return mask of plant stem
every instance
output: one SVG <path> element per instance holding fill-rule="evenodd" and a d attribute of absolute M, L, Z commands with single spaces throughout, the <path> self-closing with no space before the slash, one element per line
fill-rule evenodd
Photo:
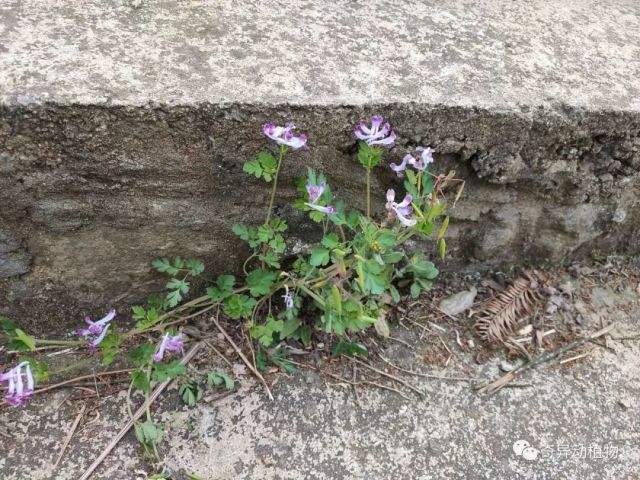
<path fill-rule="evenodd" d="M 41 345 L 50 345 L 73 346 L 80 346 L 85 344 L 85 341 L 77 340 L 56 340 L 38 339 L 34 339 L 34 343 Z"/>
<path fill-rule="evenodd" d="M 267 214 L 265 222 L 268 225 L 271 218 L 272 211 L 276 193 L 279 173 L 282 161 L 286 152 L 286 146 L 280 144 L 279 151 L 279 156 L 276 171 L 274 176 L 272 190 Z"/>
<path fill-rule="evenodd" d="M 371 172 L 370 168 L 366 168 L 366 208 L 367 218 L 371 219 L 370 218 L 371 207 L 370 194 L 370 182 Z"/>

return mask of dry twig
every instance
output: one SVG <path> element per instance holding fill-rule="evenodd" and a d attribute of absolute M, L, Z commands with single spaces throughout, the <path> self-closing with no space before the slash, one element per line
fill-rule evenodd
<path fill-rule="evenodd" d="M 108 455 L 134 424 L 136 420 L 146 413 L 146 401 L 135 413 L 131 419 L 127 423 L 118 433 L 100 455 L 83 474 L 79 480 L 87 480 L 96 469 Z M 172 379 L 168 379 L 156 386 L 156 387 L 149 398 L 148 403 L 151 404 L 157 399 L 162 392 L 172 381 Z M 186 365 L 194 357 L 201 345 L 201 343 L 196 343 L 181 360 L 181 364 Z"/>
<path fill-rule="evenodd" d="M 426 395 L 420 390 L 406 381 L 400 378 L 382 370 L 380 370 L 372 366 L 353 357 L 349 357 L 351 361 L 355 362 L 381 375 L 391 379 L 405 386 L 411 390 L 422 396 Z"/>
<path fill-rule="evenodd" d="M 468 381 L 472 382 L 476 380 L 468 377 L 461 377 L 443 376 L 432 374 L 427 374 L 411 370 L 405 369 L 394 364 L 380 354 L 379 356 L 382 360 L 393 368 L 411 375 L 427 378 L 434 379 L 446 380 L 457 381 Z"/>
<path fill-rule="evenodd" d="M 567 352 L 583 345 L 588 342 L 605 335 L 611 331 L 615 325 L 615 321 L 602 329 L 597 331 L 591 335 L 579 340 L 570 343 L 560 348 L 548 353 L 539 356 L 502 376 L 497 380 L 486 385 L 478 389 L 478 393 L 483 394 L 493 394 L 515 379 L 521 372 L 551 361 Z"/>
<path fill-rule="evenodd" d="M 245 356 L 233 340 L 222 327 L 219 322 L 217 316 L 213 317 L 213 321 L 216 326 L 231 345 L 243 361 L 251 371 L 259 380 L 263 385 L 265 389 L 270 400 L 275 400 L 264 378 L 251 362 Z"/>
<path fill-rule="evenodd" d="M 83 416 L 86 409 L 86 404 L 83 404 L 65 440 L 62 446 L 61 450 L 57 459 L 51 470 L 55 471 L 63 457 L 64 454 L 78 426 Z"/>

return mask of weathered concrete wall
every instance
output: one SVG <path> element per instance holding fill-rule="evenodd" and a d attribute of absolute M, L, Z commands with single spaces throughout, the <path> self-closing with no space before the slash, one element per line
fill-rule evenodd
<path fill-rule="evenodd" d="M 0 253 L 0 310 L 40 328 L 62 322 L 75 323 L 79 312 L 131 301 L 162 283 L 150 284 L 149 260 L 160 255 L 197 255 L 218 272 L 235 268 L 245 253 L 229 229 L 234 222 L 259 223 L 267 198 L 267 190 L 242 172 L 242 163 L 269 144 L 259 133 L 262 122 L 293 120 L 310 138 L 311 151 L 292 154 L 284 171 L 282 207 L 295 196 L 291 181 L 309 165 L 325 169 L 339 196 L 353 203 L 363 188 L 350 132 L 355 122 L 375 112 L 389 117 L 399 136 L 398 147 L 389 154 L 396 160 L 417 143 L 434 147 L 439 172 L 453 168 L 468 182 L 464 197 L 451 217 L 449 269 L 480 261 L 483 265 L 554 261 L 595 250 L 639 252 L 637 200 L 640 186 L 640 8 L 636 2 L 571 1 L 552 6 L 542 1 L 525 4 L 510 2 L 381 2 L 374 8 L 350 1 L 306 2 L 297 10 L 281 2 L 145 1 L 136 10 L 130 3 L 9 1 L 0 4 Z M 314 235 L 289 208 L 280 209 L 303 241 Z M 381 169 L 374 182 L 377 195 L 398 182 L 390 171 Z"/>
<path fill-rule="evenodd" d="M 399 146 L 388 154 L 397 159 L 409 145 L 430 144 L 436 149 L 437 170 L 453 168 L 468 182 L 463 199 L 453 212 L 450 238 L 451 269 L 467 261 L 481 261 L 489 265 L 530 260 L 535 263 L 560 260 L 577 250 L 604 249 L 639 252 L 637 200 L 640 186 L 640 116 L 633 114 L 595 114 L 558 108 L 517 114 L 452 108 L 399 105 L 363 108 L 259 108 L 251 107 L 119 108 L 40 106 L 3 108 L 1 116 L 2 174 L 0 186 L 2 248 L 0 252 L 0 277 L 9 308 L 31 313 L 40 304 L 36 317 L 49 315 L 58 300 L 66 306 L 104 305 L 129 292 L 134 300 L 145 290 L 138 285 L 150 278 L 149 261 L 159 255 L 197 255 L 218 271 L 236 268 L 245 253 L 230 231 L 234 222 L 258 223 L 263 216 L 268 193 L 262 184 L 242 172 L 242 163 L 270 143 L 261 135 L 259 125 L 268 119 L 295 119 L 311 140 L 311 150 L 290 155 L 280 183 L 287 188 L 277 202 L 282 207 L 296 196 L 292 180 L 310 165 L 325 170 L 339 197 L 357 203 L 364 186 L 355 155 L 355 142 L 349 128 L 358 119 L 376 110 L 391 119 L 400 136 Z M 374 188 L 381 208 L 384 189 L 399 183 L 391 171 L 380 167 Z M 303 240 L 310 234 L 293 211 L 281 209 Z"/>

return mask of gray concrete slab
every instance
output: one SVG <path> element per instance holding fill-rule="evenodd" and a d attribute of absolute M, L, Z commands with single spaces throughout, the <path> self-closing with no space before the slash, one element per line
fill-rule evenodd
<path fill-rule="evenodd" d="M 181 405 L 174 390 L 165 394 L 155 410 L 166 434 L 160 448 L 169 469 L 197 474 L 202 480 L 263 479 L 369 479 L 614 480 L 634 480 L 640 476 L 640 345 L 638 338 L 639 296 L 632 277 L 613 279 L 606 288 L 607 305 L 581 305 L 593 322 L 619 322 L 611 337 L 637 337 L 628 341 L 608 338 L 604 347 L 592 345 L 581 351 L 589 356 L 562 366 L 548 364 L 522 375 L 516 382 L 518 388 L 505 388 L 492 397 L 479 396 L 468 383 L 413 377 L 391 369 L 379 360 L 374 363 L 425 391 L 423 399 L 405 389 L 407 399 L 391 392 L 361 385 L 357 400 L 351 387 L 303 368 L 289 376 L 282 373 L 267 375 L 276 401 L 270 402 L 262 389 L 247 376 L 240 376 L 241 388 L 237 393 L 213 403 L 200 403 L 192 409 Z M 36 398 L 26 410 L 10 410 L 0 417 L 0 469 L 2 480 L 76 480 L 127 420 L 123 394 L 102 400 L 82 423 L 56 473 L 50 470 L 81 403 L 61 406 L 68 392 Z M 447 340 L 454 356 L 446 368 L 434 362 L 434 351 L 442 347 L 436 336 L 421 337 L 421 330 L 396 327 L 393 334 L 412 346 L 388 340 L 383 354 L 393 362 L 413 370 L 447 376 L 473 377 L 482 385 L 501 376 L 499 357 L 479 366 L 474 359 L 480 347 L 462 353 L 452 333 Z M 122 440 L 91 480 L 143 480 L 153 471 L 140 460 L 140 451 L 131 435 Z M 514 453 L 514 443 L 525 440 L 532 448 L 525 456 Z M 333 371 L 351 380 L 349 365 L 342 373 L 339 368 Z"/>
<path fill-rule="evenodd" d="M 287 2 L 283 1 L 177 0 L 52 1 L 4 0 L 0 6 L 0 101 L 8 103 L 54 102 L 113 105 L 228 103 L 316 105 L 415 103 L 497 108 L 513 108 L 518 105 L 539 106 L 552 101 L 591 108 L 633 110 L 640 109 L 640 5 L 634 0 L 509 1 L 415 0 L 370 2 L 344 0 Z"/>

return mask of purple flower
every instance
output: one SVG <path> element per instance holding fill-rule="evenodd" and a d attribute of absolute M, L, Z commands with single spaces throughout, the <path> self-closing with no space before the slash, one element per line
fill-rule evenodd
<path fill-rule="evenodd" d="M 408 154 L 404 156 L 402 163 L 398 165 L 394 163 L 390 163 L 390 168 L 400 177 L 402 177 L 408 165 L 419 171 L 424 171 L 429 164 L 433 163 L 433 159 L 432 155 L 433 151 L 430 147 L 417 147 L 415 151 L 421 153 L 420 160 L 416 160 L 412 155 Z"/>
<path fill-rule="evenodd" d="M 156 353 L 153 356 L 153 360 L 157 362 L 162 361 L 165 351 L 175 351 L 184 352 L 184 343 L 183 339 L 184 335 L 181 333 L 172 337 L 169 333 L 166 333 L 163 338 Z"/>
<path fill-rule="evenodd" d="M 292 292 L 290 292 L 288 287 L 289 286 L 285 285 L 285 294 L 281 296 L 284 300 L 286 309 L 290 310 L 295 307 L 294 306 L 294 301 Z"/>
<path fill-rule="evenodd" d="M 414 226 L 418 221 L 414 218 L 407 218 L 413 213 L 413 209 L 411 205 L 412 200 L 412 196 L 408 194 L 406 195 L 401 203 L 395 203 L 395 191 L 392 189 L 388 189 L 386 196 L 387 199 L 386 208 L 389 214 L 389 218 L 392 219 L 397 218 L 403 226 L 409 227 Z"/>
<path fill-rule="evenodd" d="M 321 196 L 326 188 L 326 182 L 322 182 L 318 185 L 307 184 L 306 189 L 309 195 L 309 199 L 310 203 L 315 204 Z"/>
<path fill-rule="evenodd" d="M 324 192 L 327 186 L 325 182 L 322 182 L 318 185 L 307 184 L 306 187 L 309 197 L 309 202 L 304 203 L 308 207 L 326 214 L 333 214 L 337 213 L 336 209 L 332 206 L 325 206 L 317 205 L 317 202 L 320 198 Z"/>
<path fill-rule="evenodd" d="M 415 161 L 411 155 L 408 154 L 404 156 L 402 163 L 398 165 L 394 163 L 390 163 L 390 168 L 396 173 L 398 177 L 403 177 L 404 175 L 404 170 L 406 170 L 407 166 L 411 159 Z"/>
<path fill-rule="evenodd" d="M 263 131 L 264 135 L 275 141 L 278 145 L 285 145 L 294 149 L 298 149 L 302 147 L 306 147 L 307 139 L 306 135 L 302 134 L 296 138 L 291 131 L 297 127 L 292 123 L 288 123 L 286 127 L 276 126 L 272 123 L 267 123 L 263 125 Z"/>
<path fill-rule="evenodd" d="M 90 316 L 86 316 L 84 320 L 90 326 L 85 329 L 79 329 L 78 332 L 79 335 L 86 338 L 91 335 L 98 335 L 102 333 L 108 323 L 115 317 L 116 313 L 115 309 L 110 309 L 107 315 L 100 320 L 93 322 Z"/>
<path fill-rule="evenodd" d="M 327 214 L 335 214 L 337 213 L 336 209 L 332 206 L 321 206 L 313 204 L 305 203 L 307 204 L 304 204 L 313 209 L 321 212 Z"/>
<path fill-rule="evenodd" d="M 93 351 L 102 342 L 106 336 L 109 328 L 110 326 L 111 325 L 107 324 L 100 334 L 97 336 L 89 340 L 89 349 Z"/>
<path fill-rule="evenodd" d="M 115 318 L 116 314 L 115 309 L 110 309 L 107 315 L 100 320 L 94 322 L 89 316 L 85 317 L 85 322 L 89 325 L 88 328 L 80 329 L 78 331 L 78 335 L 88 340 L 89 348 L 93 349 L 102 342 L 106 335 L 111 321 Z"/>
<path fill-rule="evenodd" d="M 0 382 L 3 382 L 7 384 L 7 390 L 5 394 L 5 399 L 10 406 L 20 406 L 26 404 L 33 394 L 35 382 L 30 367 L 29 362 L 23 362 L 18 365 L 4 374 L 0 374 Z M 24 375 L 26 375 L 26 389 L 24 384 L 22 368 L 25 367 Z"/>
<path fill-rule="evenodd" d="M 378 115 L 371 116 L 371 127 L 368 126 L 362 121 L 357 125 L 354 131 L 354 135 L 359 139 L 364 141 L 369 145 L 381 145 L 391 147 L 393 146 L 397 135 L 392 131 L 389 122 L 383 124 L 384 120 L 382 116 Z"/>

